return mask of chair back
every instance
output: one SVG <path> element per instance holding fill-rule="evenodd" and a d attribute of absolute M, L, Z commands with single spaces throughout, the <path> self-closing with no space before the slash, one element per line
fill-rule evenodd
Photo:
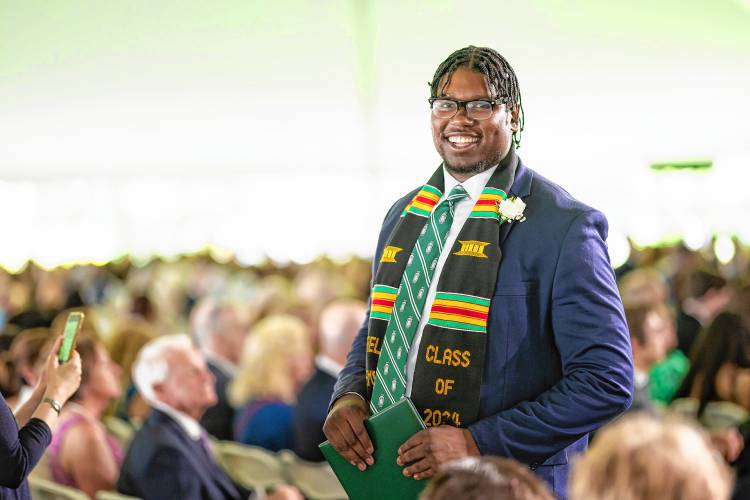
<path fill-rule="evenodd" d="M 96 494 L 96 500 L 140 500 L 140 497 L 134 497 L 122 494 L 112 491 L 98 491 Z"/>
<path fill-rule="evenodd" d="M 226 441 L 220 441 L 216 447 L 217 453 L 217 460 L 222 467 L 232 480 L 247 489 L 264 490 L 286 483 L 286 480 L 281 462 L 276 454 L 262 448 Z"/>
<path fill-rule="evenodd" d="M 119 443 L 123 450 L 127 450 L 128 446 L 134 435 L 136 430 L 131 424 L 119 418 L 111 416 L 107 416 L 103 420 L 105 426 L 110 434 L 112 434 Z"/>
<path fill-rule="evenodd" d="M 88 495 L 77 489 L 61 485 L 48 480 L 31 476 L 28 478 L 31 496 L 35 500 L 89 500 Z"/>
<path fill-rule="evenodd" d="M 707 404 L 705 409 L 699 420 L 701 425 L 710 430 L 722 429 L 730 427 L 736 427 L 745 422 L 750 418 L 750 413 L 745 409 L 731 402 L 723 401 L 712 401 Z M 690 419 L 697 419 L 697 414 L 699 403 L 698 399 L 694 398 L 680 398 L 673 401 L 669 407 L 669 411 L 673 412 Z"/>
<path fill-rule="evenodd" d="M 348 496 L 331 468 L 327 462 L 318 463 L 303 460 L 290 451 L 285 450 L 280 453 L 280 459 L 284 465 L 285 473 L 291 484 L 297 487 L 306 498 L 312 500 L 347 500 Z"/>

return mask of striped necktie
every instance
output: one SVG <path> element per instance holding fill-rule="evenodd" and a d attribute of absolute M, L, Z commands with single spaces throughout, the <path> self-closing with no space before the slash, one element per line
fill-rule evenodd
<path fill-rule="evenodd" d="M 397 294 L 391 319 L 387 328 L 376 370 L 376 375 L 370 405 L 373 414 L 377 413 L 404 397 L 406 385 L 406 363 L 413 339 L 418 327 L 438 260 L 443 249 L 447 235 L 453 221 L 455 203 L 468 196 L 462 185 L 456 185 L 445 199 L 432 211 L 417 240 L 411 253 Z"/>

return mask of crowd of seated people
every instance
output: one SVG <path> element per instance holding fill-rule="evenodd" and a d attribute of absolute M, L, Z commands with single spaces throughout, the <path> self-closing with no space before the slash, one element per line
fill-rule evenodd
<path fill-rule="evenodd" d="M 341 264 L 323 258 L 308 265 L 267 263 L 252 267 L 217 262 L 206 254 L 137 264 L 126 258 L 103 266 L 84 266 L 47 271 L 32 264 L 14 275 L 0 270 L 0 388 L 9 408 L 18 410 L 38 393 L 52 346 L 70 310 L 85 310 L 87 319 L 78 349 L 82 373 L 80 386 L 64 406 L 47 451 L 46 476 L 59 483 L 78 488 L 93 498 L 97 491 L 116 490 L 144 498 L 160 498 L 166 486 L 149 476 L 143 464 L 177 478 L 194 467 L 175 443 L 187 436 L 192 451 L 201 451 L 206 437 L 262 447 L 272 452 L 291 450 L 306 461 L 323 461 L 318 446 L 336 377 L 365 316 L 371 263 L 356 258 Z M 646 411 L 654 423 L 676 412 L 705 427 L 695 432 L 735 470 L 736 498 L 742 498 L 750 484 L 750 416 L 750 292 L 747 267 L 725 267 L 703 254 L 678 248 L 634 251 L 630 262 L 617 273 L 629 327 L 636 375 L 636 393 L 631 413 Z M 513 462 L 488 458 L 460 464 L 444 471 L 442 493 L 433 485 L 424 498 L 448 498 L 451 488 L 468 489 L 488 480 L 489 491 L 499 492 L 505 481 L 518 491 L 506 498 L 548 498 L 525 468 Z M 202 455 L 204 472 L 172 482 L 199 498 L 210 498 L 220 490 L 224 498 L 242 497 L 248 492 L 230 481 L 210 455 Z M 102 423 L 113 416 L 139 430 L 129 445 L 121 446 Z M 578 484 L 595 482 L 596 468 L 581 467 Z M 174 470 L 160 469 L 165 455 L 179 467 Z M 171 434 L 176 442 L 163 444 L 154 436 Z M 276 494 L 293 498 L 297 491 L 280 488 Z M 603 429 L 594 439 L 594 444 L 608 436 Z M 158 441 L 168 451 L 152 449 Z M 606 495 L 577 498 L 620 498 Z M 668 442 L 654 438 L 655 446 Z M 190 376 L 196 383 L 188 390 Z M 155 351 L 159 359 L 148 361 Z"/>

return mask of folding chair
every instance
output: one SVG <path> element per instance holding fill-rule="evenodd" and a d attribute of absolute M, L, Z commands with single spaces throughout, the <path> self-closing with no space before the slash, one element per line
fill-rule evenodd
<path fill-rule="evenodd" d="M 135 433 L 136 429 L 129 423 L 119 418 L 111 416 L 107 416 L 103 420 L 106 428 L 117 440 L 120 444 L 123 450 L 126 450 Z"/>
<path fill-rule="evenodd" d="M 319 463 L 302 460 L 291 451 L 285 450 L 280 453 L 280 458 L 284 466 L 285 472 L 291 483 L 299 489 L 305 497 L 311 500 L 347 500 L 348 496 L 331 468 L 327 462 Z"/>
<path fill-rule="evenodd" d="M 79 490 L 58 484 L 48 480 L 30 476 L 28 479 L 32 498 L 35 500 L 89 500 L 89 496 Z"/>
<path fill-rule="evenodd" d="M 216 446 L 218 462 L 233 480 L 245 488 L 264 491 L 275 486 L 286 483 L 282 465 L 276 454 L 261 448 L 228 441 L 220 441 Z"/>
<path fill-rule="evenodd" d="M 121 494 L 117 492 L 111 491 L 98 491 L 96 494 L 96 500 L 140 500 L 139 498 Z"/>

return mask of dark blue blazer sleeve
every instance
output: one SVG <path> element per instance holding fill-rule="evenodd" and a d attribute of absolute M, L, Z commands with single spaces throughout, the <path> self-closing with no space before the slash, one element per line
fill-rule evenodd
<path fill-rule="evenodd" d="M 510 457 L 532 465 L 537 465 L 621 413 L 631 405 L 633 389 L 633 369 L 629 335 L 606 245 L 607 223 L 603 215 L 591 208 L 578 214 L 571 222 L 560 248 L 551 289 L 551 322 L 552 334 L 561 359 L 562 377 L 558 382 L 533 400 L 523 402 L 485 418 L 470 426 L 470 430 L 482 453 Z"/>

